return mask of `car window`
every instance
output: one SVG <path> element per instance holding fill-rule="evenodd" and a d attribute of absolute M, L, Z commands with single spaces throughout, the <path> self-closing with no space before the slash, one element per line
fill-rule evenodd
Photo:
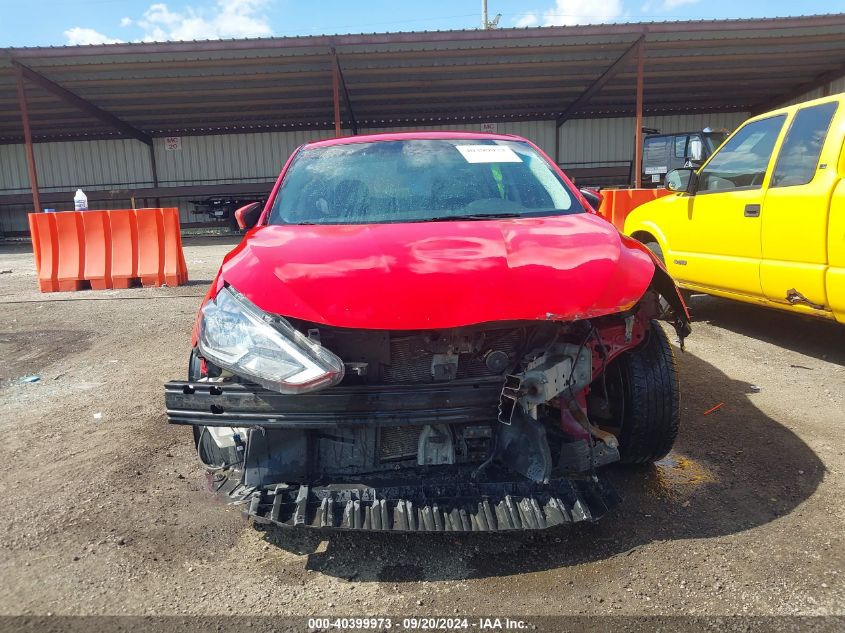
<path fill-rule="evenodd" d="M 444 220 L 491 215 L 522 216 L 576 213 L 584 211 L 574 194 L 544 158 L 525 142 L 485 139 L 409 139 L 393 141 L 362 142 L 305 148 L 299 152 L 286 173 L 269 217 L 270 224 L 355 224 Z"/>
<path fill-rule="evenodd" d="M 685 136 L 674 136 L 674 154 L 676 158 L 686 158 L 686 149 L 688 136 L 684 135 Z"/>
<path fill-rule="evenodd" d="M 699 175 L 698 192 L 724 191 L 739 189 L 752 189 L 761 187 L 775 143 L 782 128 L 786 115 L 778 115 L 749 123 L 738 130 L 704 167 Z"/>
<path fill-rule="evenodd" d="M 771 183 L 771 187 L 781 187 L 801 185 L 811 182 L 816 172 L 819 159 L 830 124 L 838 105 L 836 102 L 832 102 L 800 109 L 792 121 L 780 150 Z"/>

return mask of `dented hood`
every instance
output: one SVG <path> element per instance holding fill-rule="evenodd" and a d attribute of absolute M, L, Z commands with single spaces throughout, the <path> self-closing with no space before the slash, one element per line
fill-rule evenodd
<path fill-rule="evenodd" d="M 627 309 L 640 299 L 655 273 L 652 259 L 640 244 L 619 234 L 612 225 L 592 214 L 583 214 L 536 218 L 359 225 L 276 225 L 256 227 L 226 259 L 210 296 L 227 282 L 264 310 L 284 316 L 338 327 L 401 330 L 445 328 L 503 320 L 570 320 L 588 318 Z"/>

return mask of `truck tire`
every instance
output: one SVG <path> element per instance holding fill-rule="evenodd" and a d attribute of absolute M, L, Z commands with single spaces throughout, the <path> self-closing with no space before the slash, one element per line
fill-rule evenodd
<path fill-rule="evenodd" d="M 679 396 L 679 385 L 674 354 L 664 330 L 653 320 L 644 341 L 634 348 L 622 354 L 608 366 L 609 379 L 618 385 L 612 406 L 616 419 L 622 422 L 618 433 L 620 460 L 623 464 L 638 465 L 657 461 L 669 453 L 677 436 L 680 419 Z"/>
<path fill-rule="evenodd" d="M 663 264 L 666 265 L 665 258 L 661 247 L 659 243 L 654 241 L 643 243 L 647 248 L 652 251 Z M 679 289 L 684 302 L 688 305 L 692 298 L 692 292 L 685 289 Z M 662 296 L 659 303 L 664 312 L 668 309 L 669 305 Z"/>
<path fill-rule="evenodd" d="M 660 244 L 655 241 L 650 242 L 646 242 L 644 245 L 655 254 L 660 261 L 665 265 L 665 258 Z"/>

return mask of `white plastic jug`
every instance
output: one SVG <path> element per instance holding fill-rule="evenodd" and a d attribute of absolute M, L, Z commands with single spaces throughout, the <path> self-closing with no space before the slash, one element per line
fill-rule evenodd
<path fill-rule="evenodd" d="M 74 197 L 74 205 L 76 211 L 81 211 L 88 210 L 88 202 L 87 197 L 84 193 L 81 189 L 77 189 L 76 193 Z"/>

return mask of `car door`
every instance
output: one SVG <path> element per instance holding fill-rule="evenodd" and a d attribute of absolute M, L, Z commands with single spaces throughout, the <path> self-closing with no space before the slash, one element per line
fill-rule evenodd
<path fill-rule="evenodd" d="M 839 104 L 834 101 L 800 108 L 791 121 L 778 154 L 762 209 L 762 258 L 760 274 L 763 293 L 769 300 L 781 303 L 802 303 L 806 305 L 826 306 L 825 275 L 828 263 L 827 234 L 830 200 L 838 180 L 837 165 L 840 143 L 838 134 L 826 148 L 825 143 Z"/>
<path fill-rule="evenodd" d="M 706 289 L 720 290 L 755 297 L 761 296 L 759 271 L 761 256 L 761 210 L 765 193 L 766 177 L 771 158 L 786 118 L 785 113 L 745 123 L 701 169 L 694 194 L 685 198 L 686 204 L 677 209 L 678 216 L 673 218 L 671 235 L 667 235 L 674 272 L 679 280 Z"/>

